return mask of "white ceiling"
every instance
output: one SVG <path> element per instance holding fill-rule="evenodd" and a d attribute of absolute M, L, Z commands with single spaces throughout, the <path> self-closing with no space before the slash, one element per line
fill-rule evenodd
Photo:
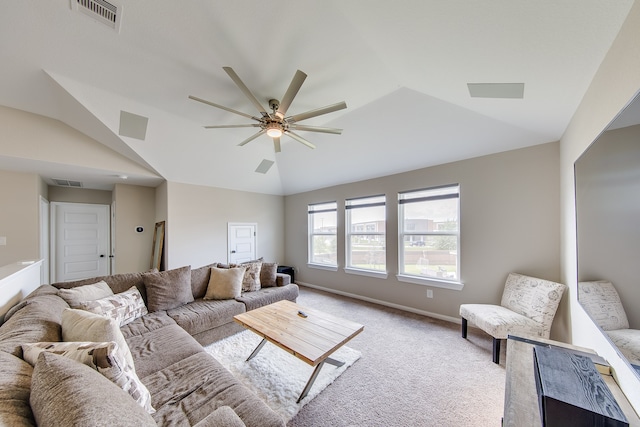
<path fill-rule="evenodd" d="M 486 0 L 427 0 L 367 1 L 361 0 L 181 1 L 169 0 L 112 2 L 123 6 L 120 33 L 70 8 L 70 0 L 3 0 L 0 25 L 0 104 L 60 120 L 160 176 L 150 182 L 146 174 L 140 185 L 154 185 L 163 180 L 273 194 L 290 194 L 444 163 L 559 140 L 628 13 L 634 0 Z M 344 128 L 342 135 L 299 132 L 318 147 L 314 151 L 284 136 L 281 153 L 275 153 L 271 139 L 264 135 L 241 148 L 236 145 L 257 130 L 253 129 L 203 129 L 203 125 L 249 123 L 248 119 L 187 99 L 190 94 L 254 115 L 255 108 L 221 68 L 230 65 L 266 108 L 269 98 L 281 98 L 298 68 L 309 75 L 289 110 L 291 115 L 346 100 L 348 109 L 307 120 L 304 124 Z M 525 83 L 524 99 L 471 98 L 466 83 Z M 149 118 L 145 141 L 118 135 L 121 110 Z M 50 178 L 47 164 L 3 157 L 0 143 L 0 169 L 33 169 Z M 110 186 L 117 177 L 97 170 L 91 187 Z M 266 175 L 254 172 L 263 159 L 276 161 Z M 77 179 L 75 167 L 67 166 L 65 179 Z M 91 175 L 85 168 L 79 168 L 77 177 Z"/>

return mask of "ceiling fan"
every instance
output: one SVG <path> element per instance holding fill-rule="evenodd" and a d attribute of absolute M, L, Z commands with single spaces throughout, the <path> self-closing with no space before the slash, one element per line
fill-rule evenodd
<path fill-rule="evenodd" d="M 294 115 L 286 116 L 287 111 L 307 76 L 304 72 L 297 70 L 281 101 L 272 98 L 268 101 L 271 112 L 266 110 L 231 67 L 223 67 L 224 70 L 261 114 L 260 118 L 190 95 L 190 99 L 251 119 L 258 123 L 231 125 L 219 125 L 203 126 L 208 129 L 219 128 L 232 128 L 253 127 L 261 129 L 257 132 L 237 145 L 243 146 L 265 133 L 273 139 L 275 151 L 280 153 L 281 149 L 280 138 L 284 134 L 312 149 L 317 147 L 293 131 L 305 131 L 335 134 L 341 134 L 343 129 L 303 125 L 297 123 L 301 121 L 347 108 L 345 101 Z"/>

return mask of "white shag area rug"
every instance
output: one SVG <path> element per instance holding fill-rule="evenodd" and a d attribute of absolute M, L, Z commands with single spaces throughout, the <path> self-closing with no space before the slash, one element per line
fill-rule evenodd
<path fill-rule="evenodd" d="M 287 422 L 295 416 L 301 408 L 309 402 L 329 385 L 362 355 L 359 351 L 343 346 L 330 356 L 335 359 L 346 363 L 342 366 L 338 367 L 325 363 L 308 394 L 300 403 L 296 403 L 302 391 L 313 372 L 314 368 L 271 343 L 267 343 L 255 357 L 247 362 L 246 359 L 262 339 L 256 334 L 250 331 L 244 331 L 204 347 L 206 351 L 213 356 L 239 380 L 266 402 L 268 406 L 281 415 Z"/>

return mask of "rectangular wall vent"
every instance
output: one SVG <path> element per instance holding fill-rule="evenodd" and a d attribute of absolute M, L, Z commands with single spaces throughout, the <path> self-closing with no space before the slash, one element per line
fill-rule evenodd
<path fill-rule="evenodd" d="M 59 186 L 66 187 L 78 188 L 82 188 L 83 186 L 82 182 L 63 179 L 52 179 L 55 184 Z"/>
<path fill-rule="evenodd" d="M 104 24 L 114 29 L 119 33 L 121 20 L 122 6 L 102 0 L 70 0 L 72 9 L 80 12 L 94 19 L 99 22 Z"/>

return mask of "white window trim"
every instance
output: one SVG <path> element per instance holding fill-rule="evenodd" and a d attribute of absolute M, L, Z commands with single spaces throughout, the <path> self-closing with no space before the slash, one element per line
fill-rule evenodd
<path fill-rule="evenodd" d="M 383 236 L 386 242 L 386 213 L 387 207 L 385 193 L 372 196 L 366 196 L 349 199 L 346 200 L 345 205 L 345 263 L 346 265 L 344 269 L 345 273 L 355 274 L 378 278 L 382 277 L 386 278 L 388 276 L 386 259 L 387 253 L 386 243 L 384 248 L 385 264 L 385 271 L 370 269 L 357 268 L 351 265 L 352 261 L 351 256 L 351 236 Z M 355 204 L 350 206 L 350 202 L 358 200 L 375 199 L 376 198 L 383 198 L 384 201 L 375 203 L 385 208 L 385 231 L 351 231 L 351 210 L 366 207 Z"/>
<path fill-rule="evenodd" d="M 337 271 L 338 267 L 338 264 L 321 264 L 312 262 L 311 260 L 313 252 L 312 247 L 312 242 L 313 236 L 327 235 L 328 236 L 336 236 L 336 245 L 338 239 L 337 226 L 335 233 L 314 233 L 311 224 L 311 214 L 308 210 L 307 217 L 308 224 L 307 243 L 307 264 L 309 267 L 333 271 Z M 337 201 L 331 202 L 326 202 L 311 204 L 307 207 L 313 206 L 329 204 L 335 204 L 335 208 L 330 210 L 334 210 L 336 215 L 336 223 L 337 221 Z"/>
<path fill-rule="evenodd" d="M 396 277 L 398 281 L 408 283 L 441 288 L 453 290 L 462 290 L 464 286 L 464 283 L 456 281 L 452 281 L 440 280 L 436 278 L 422 278 L 415 276 L 409 275 L 397 274 Z"/>
<path fill-rule="evenodd" d="M 405 251 L 403 250 L 404 238 L 407 235 L 457 235 L 457 275 L 460 279 L 461 260 L 460 255 L 460 223 L 458 222 L 458 231 L 456 233 L 436 232 L 405 232 L 403 228 L 404 224 L 403 210 L 400 195 L 440 188 L 444 188 L 458 186 L 458 221 L 460 220 L 460 185 L 456 183 L 433 187 L 402 192 L 398 194 L 398 253 L 398 269 L 403 268 Z M 456 290 L 461 290 L 464 285 L 461 281 L 457 280 L 449 280 L 405 274 L 399 272 L 396 276 L 398 281 L 417 284 Z"/>
<path fill-rule="evenodd" d="M 351 267 L 345 267 L 344 270 L 345 273 L 364 276 L 382 279 L 387 279 L 388 275 L 387 271 L 380 271 L 364 269 L 359 269 Z"/>

